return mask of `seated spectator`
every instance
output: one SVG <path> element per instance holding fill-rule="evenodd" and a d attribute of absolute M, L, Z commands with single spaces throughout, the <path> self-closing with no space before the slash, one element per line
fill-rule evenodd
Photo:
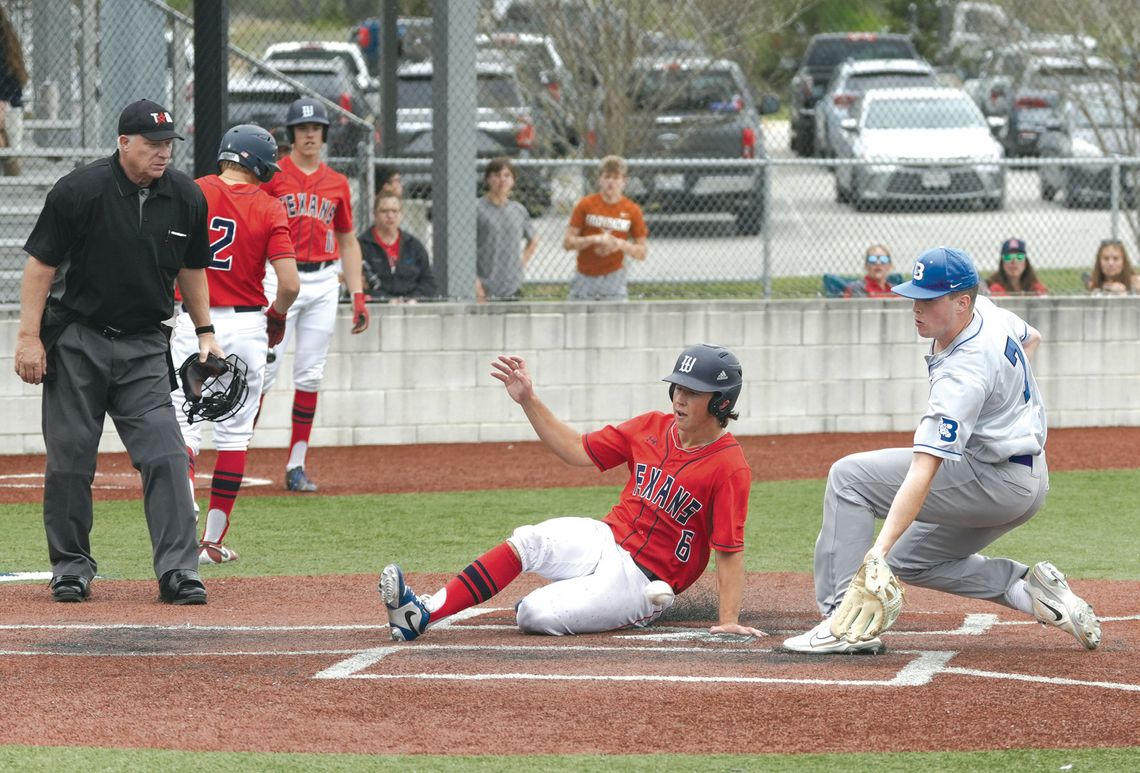
<path fill-rule="evenodd" d="M 987 279 L 991 297 L 1011 295 L 1048 295 L 1048 289 L 1038 278 L 1027 255 L 1025 242 L 1017 238 L 1011 238 L 1002 243 L 998 270 Z"/>
<path fill-rule="evenodd" d="M 365 284 L 372 298 L 397 303 L 415 303 L 418 299 L 435 297 L 438 293 L 427 250 L 420 240 L 400 228 L 402 213 L 402 203 L 400 198 L 391 193 L 383 193 L 377 196 L 374 207 L 374 225 L 359 235 Z"/>
<path fill-rule="evenodd" d="M 1086 287 L 1094 294 L 1107 294 L 1112 295 L 1135 294 L 1140 291 L 1140 277 L 1133 270 L 1126 250 L 1122 242 L 1118 240 L 1109 239 L 1101 242 L 1099 247 L 1091 276 Z"/>
<path fill-rule="evenodd" d="M 892 259 L 888 249 L 884 245 L 874 244 L 867 248 L 864 259 L 866 273 L 863 279 L 850 282 L 844 292 L 844 297 L 897 297 L 890 291 L 893 284 L 889 276 L 892 268 Z"/>

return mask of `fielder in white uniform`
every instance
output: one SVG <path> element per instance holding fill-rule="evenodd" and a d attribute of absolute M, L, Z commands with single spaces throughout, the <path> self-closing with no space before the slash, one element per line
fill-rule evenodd
<path fill-rule="evenodd" d="M 1101 629 L 1091 607 L 1071 591 L 1063 575 L 1047 561 L 1030 568 L 1012 559 L 987 557 L 977 553 L 1005 533 L 1031 519 L 1043 505 L 1049 486 L 1045 453 L 1046 415 L 1029 361 L 1040 340 L 1040 333 L 1014 314 L 977 295 L 978 275 L 968 254 L 941 246 L 922 253 L 914 267 L 912 280 L 894 287 L 893 292 L 913 300 L 914 322 L 920 337 L 934 339 L 927 360 L 930 384 L 929 403 L 915 433 L 913 447 L 852 454 L 833 464 L 828 477 L 822 527 L 816 543 L 814 569 L 817 604 L 824 620 L 811 631 L 785 640 L 784 647 L 792 651 L 819 654 L 884 651 L 880 638 L 852 643 L 832 636 L 828 621 L 870 548 L 883 551 L 892 570 L 906 583 L 1003 604 L 1067 631 L 1089 650 L 1098 647 Z M 877 539 L 873 536 L 876 518 L 886 520 Z"/>

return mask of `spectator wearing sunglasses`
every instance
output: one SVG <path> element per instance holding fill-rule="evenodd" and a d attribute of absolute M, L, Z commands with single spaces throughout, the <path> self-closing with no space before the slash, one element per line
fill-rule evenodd
<path fill-rule="evenodd" d="M 1111 239 L 1100 242 L 1092 273 L 1087 284 L 1088 289 L 1094 294 L 1119 295 L 1140 293 L 1140 276 L 1135 273 L 1130 262 L 1126 249 L 1121 241 Z"/>
<path fill-rule="evenodd" d="M 849 283 L 844 293 L 844 297 L 897 297 L 891 291 L 892 284 L 889 278 L 892 267 L 892 259 L 889 251 L 884 245 L 874 244 L 867 248 L 864 259 L 866 273 L 862 281 L 857 280 Z"/>
<path fill-rule="evenodd" d="M 1003 241 L 998 269 L 988 279 L 990 295 L 994 297 L 1013 295 L 1048 295 L 1048 289 L 1038 278 L 1027 255 L 1025 241 L 1016 237 Z"/>

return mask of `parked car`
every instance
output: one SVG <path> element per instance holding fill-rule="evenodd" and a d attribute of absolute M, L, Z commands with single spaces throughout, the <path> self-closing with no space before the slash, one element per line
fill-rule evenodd
<path fill-rule="evenodd" d="M 511 65 L 476 61 L 477 157 L 487 159 L 498 156 L 529 159 L 536 142 L 536 130 L 531 111 L 519 87 L 515 70 Z M 432 98 L 433 64 L 429 62 L 406 62 L 397 70 L 397 152 L 401 156 L 430 158 L 433 154 L 433 105 Z M 533 166 L 517 168 L 515 194 L 533 216 L 540 215 L 550 205 L 551 193 L 549 178 Z M 406 196 L 414 198 L 431 198 L 431 171 L 422 169 L 410 169 L 401 172 Z"/>
<path fill-rule="evenodd" d="M 939 83 L 932 66 L 923 61 L 902 59 L 884 60 L 849 60 L 840 65 L 827 91 L 817 103 L 814 116 L 815 122 L 815 154 L 819 157 L 829 157 L 835 155 L 835 147 L 845 141 L 847 136 L 841 125 L 842 121 L 854 114 L 863 93 L 874 88 L 936 87 Z"/>
<path fill-rule="evenodd" d="M 292 41 L 273 44 L 267 47 L 263 59 L 267 62 L 274 65 L 283 60 L 294 61 L 321 61 L 340 60 L 355 81 L 358 87 L 372 103 L 372 112 L 379 113 L 379 81 L 370 74 L 364 57 L 359 46 L 345 42 L 323 41 L 314 41 L 304 42 Z"/>
<path fill-rule="evenodd" d="M 872 59 L 921 59 L 909 37 L 899 34 L 853 33 L 824 33 L 812 37 L 801 61 L 788 63 L 791 68 L 797 68 L 792 80 L 789 106 L 791 114 L 791 148 L 801 156 L 814 155 L 815 124 L 814 113 L 817 103 L 829 86 L 836 69 L 847 59 L 867 60 Z"/>
<path fill-rule="evenodd" d="M 989 209 L 1000 209 L 1005 203 L 1005 168 L 997 162 L 1003 157 L 1002 147 L 992 135 L 990 126 L 972 99 L 960 89 L 935 88 L 929 89 L 875 89 L 864 94 L 859 118 L 845 118 L 843 128 L 854 135 L 844 156 L 863 163 L 852 165 L 837 165 L 835 176 L 837 200 L 850 203 L 861 211 L 875 204 L 900 203 L 904 204 L 973 201 Z"/>
<path fill-rule="evenodd" d="M 514 67 L 522 94 L 532 107 L 541 144 L 534 151 L 541 155 L 555 154 L 561 155 L 580 143 L 573 118 L 576 99 L 569 70 L 565 65 L 551 37 L 526 33 L 497 33 L 479 34 L 476 39 L 477 57 L 485 62 L 506 64 Z M 582 109 L 588 110 L 589 106 L 582 105 Z"/>
<path fill-rule="evenodd" d="M 717 159 L 749 159 L 766 157 L 760 115 L 779 110 L 778 99 L 767 95 L 758 107 L 740 67 L 730 60 L 688 59 L 677 61 L 641 61 L 634 69 L 632 143 L 627 155 L 659 159 L 701 159 L 706 162 L 698 167 L 657 164 L 643 172 L 633 169 L 625 194 L 645 207 L 646 212 L 707 212 L 726 211 L 734 214 L 738 234 L 756 234 L 762 229 L 768 170 L 757 166 L 716 166 Z"/>
<path fill-rule="evenodd" d="M 1117 74 L 1112 65 L 1105 60 L 1095 57 L 1076 58 L 1047 57 L 1030 60 L 1020 82 L 1015 82 L 1009 104 L 1005 142 L 1007 157 L 1039 155 L 1039 142 L 1047 123 L 1056 118 L 1057 105 L 1065 94 L 1085 84 L 1112 78 Z"/>
<path fill-rule="evenodd" d="M 285 139 L 284 120 L 288 106 L 303 94 L 298 89 L 276 77 L 265 73 L 231 81 L 228 88 L 229 125 L 240 123 L 255 123 L 269 130 L 280 141 Z M 367 99 L 341 61 L 337 59 L 324 61 L 314 60 L 281 60 L 271 63 L 275 68 L 350 113 L 372 124 L 375 117 Z M 376 142 L 375 130 L 357 125 L 345 117 L 330 111 L 330 128 L 328 138 L 328 154 L 334 157 L 351 157 L 356 155 L 359 143 L 367 141 Z"/>
<path fill-rule="evenodd" d="M 1044 158 L 1061 158 L 1079 160 L 1086 163 L 1068 165 L 1044 165 L 1038 168 L 1041 199 L 1050 201 L 1063 189 L 1065 205 L 1072 208 L 1084 205 L 1110 205 L 1112 184 L 1112 167 L 1108 164 L 1087 163 L 1095 159 L 1107 159 L 1112 156 L 1135 156 L 1136 134 L 1134 121 L 1140 101 L 1135 90 L 1122 97 L 1118 82 L 1087 86 L 1073 91 L 1059 106 L 1056 117 L 1049 120 L 1040 143 L 1040 155 Z M 1134 208 L 1137 202 L 1137 187 L 1140 183 L 1140 168 L 1125 165 L 1121 170 L 1119 182 L 1121 201 Z"/>
<path fill-rule="evenodd" d="M 939 60 L 943 64 L 954 66 L 960 78 L 976 78 L 981 64 L 987 52 L 1015 40 L 1027 38 L 1030 34 L 1028 27 L 1018 19 L 1010 18 L 1002 7 L 994 3 L 961 1 L 953 3 L 939 3 L 945 27 L 945 40 Z"/>

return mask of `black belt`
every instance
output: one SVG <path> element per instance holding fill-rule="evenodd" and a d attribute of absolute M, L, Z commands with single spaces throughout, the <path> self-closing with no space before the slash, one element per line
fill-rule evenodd
<path fill-rule="evenodd" d="M 1033 464 L 1033 456 L 1028 454 L 1020 455 L 1010 457 L 1009 462 L 1023 465 L 1032 468 Z"/>
<path fill-rule="evenodd" d="M 256 305 L 244 305 L 246 306 L 218 307 L 219 308 L 232 308 L 234 312 L 238 313 L 259 312 L 261 311 L 263 307 Z M 184 303 L 181 307 L 183 311 L 188 313 L 188 309 Z"/>
<path fill-rule="evenodd" d="M 643 566 L 639 564 L 635 560 L 635 564 L 640 571 L 644 574 L 649 581 L 656 581 L 660 579 L 657 575 L 648 569 Z"/>
<path fill-rule="evenodd" d="M 301 272 L 316 272 L 332 264 L 337 262 L 337 258 L 332 260 L 320 261 L 315 262 L 307 261 L 297 261 L 297 270 Z"/>

